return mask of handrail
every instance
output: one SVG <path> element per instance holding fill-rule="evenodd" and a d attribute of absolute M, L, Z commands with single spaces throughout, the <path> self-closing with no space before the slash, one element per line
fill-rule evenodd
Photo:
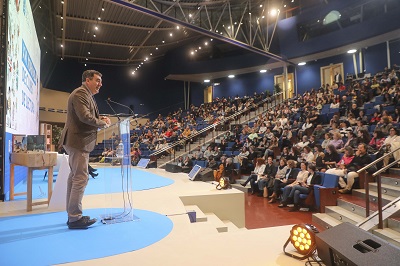
<path fill-rule="evenodd" d="M 236 116 L 240 115 L 245 112 L 249 111 L 250 110 L 246 108 L 233 114 L 228 117 L 224 117 L 222 120 L 214 124 L 212 124 L 198 131 L 196 134 L 192 135 L 192 134 L 188 137 L 178 140 L 171 144 L 168 144 L 168 146 L 157 150 L 150 154 L 152 156 L 158 155 L 180 144 L 181 142 L 186 141 L 198 136 L 203 133 L 206 132 L 211 129 L 216 127 L 216 126 L 220 125 L 225 122 L 235 118 Z M 257 105 L 258 109 L 262 103 L 263 104 L 272 98 L 280 95 L 284 92 L 280 92 L 267 97 L 263 100 L 258 103 Z"/>
<path fill-rule="evenodd" d="M 372 174 L 373 177 L 377 177 L 377 183 L 378 205 L 378 227 L 379 229 L 383 229 L 383 225 L 382 204 L 382 199 L 381 182 L 381 178 L 380 174 L 399 162 L 400 162 L 400 158 L 398 159 Z M 376 164 L 400 149 L 400 147 L 396 149 L 385 154 L 381 157 L 375 160 L 374 161 L 358 170 L 357 173 L 359 174 L 365 170 Z M 365 178 L 365 188 L 366 194 L 365 198 L 366 208 L 366 217 L 370 216 L 369 215 L 369 185 L 367 181 L 367 178 Z"/>
<path fill-rule="evenodd" d="M 357 173 L 360 173 L 365 170 L 369 168 L 382 160 L 388 156 L 392 155 L 395 152 L 399 150 L 400 150 L 400 147 L 396 149 L 395 150 L 383 155 L 383 156 L 379 158 L 367 165 L 358 170 Z"/>
<path fill-rule="evenodd" d="M 400 163 L 400 158 L 391 163 L 381 169 L 380 169 L 373 174 L 371 175 L 374 177 L 385 171 L 389 168 L 398 163 L 399 161 Z"/>

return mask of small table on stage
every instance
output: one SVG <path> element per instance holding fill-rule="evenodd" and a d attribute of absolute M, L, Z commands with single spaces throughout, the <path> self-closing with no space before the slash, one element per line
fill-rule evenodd
<path fill-rule="evenodd" d="M 53 179 L 53 168 L 57 163 L 57 152 L 48 152 L 44 153 L 11 153 L 10 176 L 10 200 L 14 200 L 14 196 L 27 195 L 27 211 L 32 211 L 32 206 L 40 205 L 45 204 L 49 204 L 51 197 L 52 193 Z M 33 204 L 32 197 L 32 174 L 33 170 L 38 170 L 40 169 L 48 169 L 48 196 L 46 201 L 34 202 Z M 27 185 L 27 192 L 14 193 L 14 166 L 24 166 L 28 168 Z"/>

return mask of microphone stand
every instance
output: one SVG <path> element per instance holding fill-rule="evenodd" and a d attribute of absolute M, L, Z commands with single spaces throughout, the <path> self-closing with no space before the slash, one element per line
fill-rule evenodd
<path fill-rule="evenodd" d="M 119 116 L 113 108 L 109 102 L 111 101 L 112 103 L 112 101 L 108 99 L 109 100 L 105 100 L 108 105 L 115 115 L 117 116 L 119 122 L 120 121 L 121 121 L 120 117 Z"/>
<path fill-rule="evenodd" d="M 116 102 L 110 99 L 108 99 L 106 100 L 109 105 L 110 105 L 109 102 L 113 103 L 126 108 L 130 111 L 132 116 L 134 116 L 134 112 L 129 106 L 122 104 L 118 102 Z M 135 121 L 135 125 L 132 126 L 136 126 L 138 124 L 136 119 L 133 121 Z M 114 113 L 117 113 L 114 110 L 113 108 Z"/>

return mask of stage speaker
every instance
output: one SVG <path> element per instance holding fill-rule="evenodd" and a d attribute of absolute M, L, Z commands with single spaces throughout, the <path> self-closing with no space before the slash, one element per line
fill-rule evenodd
<path fill-rule="evenodd" d="M 365 231 L 350 223 L 342 223 L 332 228 L 320 233 L 316 234 L 316 244 L 319 258 L 328 266 L 335 265 L 345 265 L 349 266 L 366 265 L 398 265 L 400 258 L 400 248 L 393 245 L 370 233 Z"/>
<path fill-rule="evenodd" d="M 147 168 L 157 168 L 157 161 L 150 161 L 147 166 Z"/>
<path fill-rule="evenodd" d="M 202 181 L 206 182 L 207 181 L 214 181 L 213 170 L 210 168 L 203 168 L 198 174 L 198 176 L 201 180 Z"/>
<path fill-rule="evenodd" d="M 177 165 L 178 164 L 172 163 L 167 163 L 166 166 L 165 170 L 168 172 L 176 173 L 181 172 L 182 172 L 182 167 Z"/>

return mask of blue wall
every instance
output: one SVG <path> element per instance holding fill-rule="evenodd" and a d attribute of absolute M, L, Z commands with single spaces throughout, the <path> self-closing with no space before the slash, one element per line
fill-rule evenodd
<path fill-rule="evenodd" d="M 328 5 L 318 5 L 303 12 L 297 16 L 282 20 L 278 23 L 277 32 L 280 42 L 281 53 L 289 58 L 293 58 L 328 50 L 341 46 L 346 45 L 379 35 L 388 32 L 399 29 L 400 27 L 400 21 L 398 17 L 399 8 L 392 10 L 389 9 L 387 13 L 383 13 L 383 5 L 381 12 L 378 16 L 369 19 L 357 24 L 349 26 L 337 31 L 310 39 L 303 42 L 298 40 L 297 24 L 303 22 L 309 21 L 311 19 L 317 19 L 326 15 L 331 10 L 337 9 L 340 10 L 340 6 L 365 2 L 365 0 L 351 1 L 342 1 L 330 1 Z"/>

